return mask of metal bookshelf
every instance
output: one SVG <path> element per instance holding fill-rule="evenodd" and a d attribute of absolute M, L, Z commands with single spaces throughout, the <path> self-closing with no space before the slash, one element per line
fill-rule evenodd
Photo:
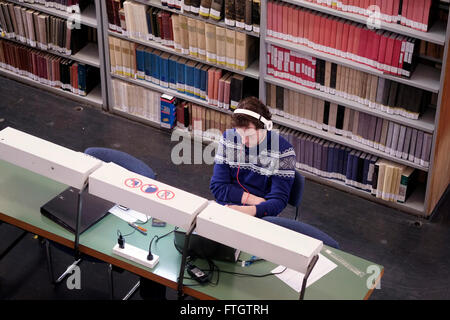
<path fill-rule="evenodd" d="M 54 55 L 73 60 L 77 62 L 92 66 L 100 69 L 100 84 L 95 88 L 86 96 L 82 96 L 46 85 L 4 69 L 1 69 L 0 72 L 3 76 L 32 85 L 51 92 L 64 96 L 82 103 L 105 109 L 107 108 L 107 101 L 106 97 L 107 93 L 106 82 L 104 71 L 105 61 L 103 57 L 104 53 L 102 21 L 102 16 L 100 10 L 100 0 L 94 0 L 92 4 L 87 7 L 80 13 L 79 20 L 81 24 L 95 28 L 97 31 L 98 44 L 90 43 L 76 53 L 71 55 L 66 55 L 51 49 L 45 50 L 29 46 L 38 50 L 48 52 Z M 64 19 L 69 19 L 71 13 L 53 8 L 47 7 L 41 4 L 23 2 L 15 0 L 6 0 L 8 2 Z M 28 46 L 27 44 L 14 39 L 1 36 L 0 38 L 23 45 Z"/>
<path fill-rule="evenodd" d="M 260 44 L 260 58 L 245 71 L 234 70 L 218 65 L 213 65 L 225 70 L 251 77 L 259 80 L 260 99 L 266 103 L 266 83 L 272 83 L 308 95 L 342 105 L 357 111 L 363 112 L 429 133 L 433 134 L 432 154 L 430 161 L 430 167 L 426 167 L 388 155 L 380 151 L 348 138 L 326 132 L 277 115 L 273 116 L 274 123 L 302 132 L 331 141 L 402 164 L 413 167 L 428 174 L 427 183 L 419 186 L 408 199 L 406 203 L 397 203 L 385 201 L 374 197 L 366 192 L 347 185 L 341 182 L 324 178 L 302 170 L 301 173 L 311 180 L 326 184 L 376 202 L 419 216 L 426 217 L 430 215 L 434 207 L 430 200 L 432 192 L 430 185 L 432 176 L 438 174 L 435 170 L 434 156 L 437 146 L 436 142 L 439 131 L 439 121 L 443 96 L 445 72 L 429 66 L 423 63 L 418 65 L 410 78 L 399 77 L 385 74 L 379 71 L 352 61 L 314 50 L 308 47 L 277 39 L 266 37 L 267 0 L 261 0 L 261 18 L 259 35 L 249 34 L 259 38 Z M 266 75 L 266 50 L 268 43 L 306 54 L 349 67 L 438 94 L 438 104 L 436 109 L 430 108 L 417 120 L 413 120 L 397 115 L 392 115 L 346 99 L 319 91 L 310 89 Z M 174 50 L 154 41 L 147 41 L 130 38 L 109 30 L 105 3 L 101 2 L 101 8 L 104 50 L 104 58 L 106 85 L 108 89 L 106 102 L 111 112 L 127 118 L 154 126 L 156 124 L 115 109 L 113 105 L 112 79 L 118 79 L 160 92 L 168 93 L 181 99 L 189 101 L 230 115 L 231 111 L 210 105 L 205 101 L 147 82 L 117 75 L 110 72 L 110 63 L 108 51 L 108 37 L 113 36 L 167 52 L 209 65 L 206 61 L 178 53 Z M 380 28 L 440 45 L 445 45 L 445 56 L 442 62 L 442 70 L 446 70 L 450 25 L 446 31 L 442 24 L 433 25 L 429 32 L 421 32 L 395 24 L 382 23 Z M 366 17 L 334 10 L 325 6 L 302 0 L 286 0 L 285 2 L 325 13 L 355 22 L 366 23 Z M 217 22 L 187 13 L 180 12 L 161 5 L 160 0 L 134 0 L 137 2 L 187 16 L 210 23 L 230 28 L 222 22 Z M 240 32 L 246 31 L 232 28 Z"/>
<path fill-rule="evenodd" d="M 378 199 L 365 192 L 346 185 L 341 182 L 320 177 L 308 172 L 300 171 L 308 178 L 386 205 L 410 213 L 424 217 L 430 216 L 436 203 L 431 204 L 431 194 L 437 190 L 431 190 L 430 184 L 433 176 L 440 173 L 435 172 L 435 160 L 436 144 L 439 127 L 439 122 L 441 110 L 446 66 L 449 45 L 450 25 L 445 29 L 443 24 L 439 23 L 432 26 L 428 32 L 421 32 L 397 24 L 381 23 L 381 29 L 416 38 L 440 45 L 445 45 L 445 54 L 442 69 L 438 70 L 424 64 L 419 64 L 413 72 L 411 78 L 398 77 L 384 74 L 374 69 L 346 59 L 321 52 L 305 46 L 266 36 L 267 0 L 261 0 L 261 11 L 260 78 L 260 99 L 266 103 L 265 90 L 266 83 L 271 83 L 344 106 L 389 120 L 433 134 L 433 140 L 430 163 L 428 168 L 390 156 L 347 138 L 329 134 L 322 131 L 279 116 L 273 116 L 274 122 L 290 128 L 332 141 L 399 163 L 407 165 L 428 173 L 426 184 L 418 187 L 404 204 L 394 203 Z M 266 70 L 267 63 L 266 58 L 267 44 L 275 45 L 359 70 L 391 80 L 429 91 L 438 94 L 438 104 L 436 110 L 429 108 L 417 121 L 379 111 L 343 98 L 307 88 L 267 75 Z M 315 3 L 302 0 L 283 0 L 285 2 L 360 23 L 366 23 L 366 17 L 358 15 L 335 10 Z M 438 191 L 441 196 L 445 189 Z M 440 138 L 445 140 L 445 136 Z"/>

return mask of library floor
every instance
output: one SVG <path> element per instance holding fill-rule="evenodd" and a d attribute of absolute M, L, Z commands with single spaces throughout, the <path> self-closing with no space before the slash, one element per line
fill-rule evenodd
<path fill-rule="evenodd" d="M 371 299 L 450 299 L 450 199 L 448 195 L 432 221 L 421 219 L 326 186 L 307 181 L 301 209 L 301 220 L 315 226 L 329 234 L 339 242 L 342 250 L 382 265 L 385 269 L 380 288 L 372 294 Z M 141 159 L 152 167 L 158 175 L 158 180 L 208 198 L 212 197 L 209 191 L 209 180 L 212 173 L 212 165 L 174 165 L 170 159 L 171 149 L 177 142 L 171 142 L 169 133 L 115 116 L 87 106 L 83 106 L 70 100 L 0 77 L 0 129 L 10 126 L 75 150 L 82 151 L 91 145 L 118 149 L 129 153 Z M 68 290 L 65 284 L 55 287 L 49 284 L 44 251 L 32 234 L 28 234 L 0 263 L 0 299 L 108 299 L 107 271 L 106 264 L 81 263 L 82 279 L 82 290 Z M 114 274 L 115 296 L 122 297 L 138 279 L 135 275 L 124 272 Z M 2 223 L 0 227 L 0 253 L 22 232 L 18 228 Z M 71 257 L 62 252 L 54 251 L 55 273 L 62 273 L 71 261 Z M 288 207 L 281 215 L 293 218 L 294 210 Z M 167 294 L 168 299 L 175 299 L 175 292 L 170 289 Z M 140 299 L 139 293 L 132 299 Z"/>

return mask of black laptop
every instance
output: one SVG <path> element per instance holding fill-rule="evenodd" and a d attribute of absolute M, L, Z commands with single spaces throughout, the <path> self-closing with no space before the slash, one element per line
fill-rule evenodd
<path fill-rule="evenodd" d="M 55 222 L 75 234 L 78 203 L 78 189 L 69 187 L 40 208 L 41 214 Z M 109 210 L 115 205 L 110 202 L 92 195 L 85 191 L 82 196 L 82 208 L 80 228 L 80 234 L 86 230 L 107 215 Z"/>
<path fill-rule="evenodd" d="M 233 262 L 237 262 L 240 252 L 240 250 L 235 249 L 215 241 L 202 237 L 195 233 L 193 233 L 189 242 L 188 256 L 206 259 L 218 260 L 222 261 Z M 183 252 L 186 233 L 182 230 L 175 230 L 174 235 L 174 245 L 177 250 L 181 253 Z"/>

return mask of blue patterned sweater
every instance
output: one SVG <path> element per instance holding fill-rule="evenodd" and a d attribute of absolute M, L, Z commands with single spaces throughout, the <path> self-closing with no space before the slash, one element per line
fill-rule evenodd
<path fill-rule="evenodd" d="M 228 129 L 220 140 L 216 155 L 213 175 L 210 184 L 210 189 L 218 203 L 223 205 L 228 204 L 242 205 L 241 201 L 244 190 L 239 184 L 236 177 L 239 168 L 239 182 L 252 194 L 267 200 L 256 206 L 256 217 L 276 216 L 286 207 L 295 175 L 295 163 L 296 159 L 294 149 L 290 143 L 273 130 L 267 133 L 266 138 L 257 146 L 252 148 L 244 147 L 235 129 Z"/>

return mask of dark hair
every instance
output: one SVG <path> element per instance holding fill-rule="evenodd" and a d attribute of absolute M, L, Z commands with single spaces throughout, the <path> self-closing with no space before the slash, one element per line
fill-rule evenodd
<path fill-rule="evenodd" d="M 257 113 L 263 116 L 265 119 L 270 120 L 271 118 L 271 114 L 267 106 L 262 103 L 257 97 L 251 96 L 241 100 L 236 109 L 246 109 Z M 264 129 L 264 124 L 256 118 L 246 115 L 242 114 L 232 114 L 232 127 L 248 127 L 250 123 L 253 123 L 257 129 Z"/>

